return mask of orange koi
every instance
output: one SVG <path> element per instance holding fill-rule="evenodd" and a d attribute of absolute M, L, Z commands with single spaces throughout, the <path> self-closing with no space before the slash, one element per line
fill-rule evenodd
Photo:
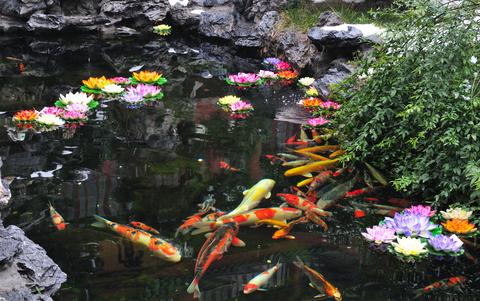
<path fill-rule="evenodd" d="M 421 289 L 417 290 L 416 289 L 416 294 L 415 298 L 417 298 L 424 294 L 427 294 L 440 289 L 445 289 L 453 287 L 457 285 L 460 285 L 466 282 L 467 278 L 463 276 L 455 276 L 457 277 L 452 277 L 445 279 L 440 280 L 433 283 Z"/>
<path fill-rule="evenodd" d="M 276 240 L 282 238 L 291 239 L 295 239 L 295 237 L 293 235 L 289 235 L 290 231 L 292 230 L 294 225 L 301 223 L 305 223 L 306 222 L 306 218 L 304 217 L 302 217 L 298 219 L 288 223 L 287 226 L 280 229 L 274 232 L 272 239 Z"/>
<path fill-rule="evenodd" d="M 141 222 L 135 221 L 131 221 L 130 224 L 134 227 L 151 233 L 159 235 L 160 233 L 159 231 L 152 227 L 145 224 Z"/>
<path fill-rule="evenodd" d="M 179 262 L 181 259 L 181 255 L 179 251 L 172 245 L 166 241 L 147 232 L 142 230 L 138 229 L 125 225 L 119 224 L 108 220 L 98 215 L 94 215 L 94 218 L 98 221 L 93 226 L 105 228 L 106 227 L 123 237 L 135 243 L 142 245 L 146 247 L 156 256 L 167 261 L 174 262 Z"/>
<path fill-rule="evenodd" d="M 354 212 L 354 217 L 358 219 L 361 218 L 365 217 L 366 216 L 365 211 L 364 211 L 360 209 L 355 209 Z"/>
<path fill-rule="evenodd" d="M 223 169 L 233 172 L 237 172 L 240 171 L 240 169 L 236 168 L 235 168 L 231 166 L 226 162 L 225 161 L 221 161 L 219 162 L 219 166 L 222 170 Z"/>
<path fill-rule="evenodd" d="M 302 260 L 297 256 L 297 261 L 292 262 L 299 268 L 302 269 L 309 279 L 312 287 L 316 289 L 323 293 L 314 297 L 314 298 L 331 297 L 337 301 L 341 301 L 342 297 L 339 289 L 334 286 L 326 280 L 324 276 L 315 270 L 304 264 Z"/>
<path fill-rule="evenodd" d="M 365 193 L 371 192 L 372 189 L 368 187 L 364 188 L 363 188 L 347 192 L 346 194 L 345 192 L 344 198 L 351 198 L 356 197 L 360 195 L 367 194 Z"/>
<path fill-rule="evenodd" d="M 194 224 L 201 221 L 203 213 L 198 213 L 189 217 L 179 226 L 177 230 L 177 234 L 180 233 L 184 234 L 188 233 L 189 230 L 192 229 L 193 225 Z"/>
<path fill-rule="evenodd" d="M 310 211 L 320 216 L 332 216 L 332 213 L 323 210 L 317 207 L 314 203 L 294 194 L 290 194 L 278 193 L 277 196 L 278 197 L 283 201 L 290 205 L 303 211 Z"/>
<path fill-rule="evenodd" d="M 199 281 L 213 262 L 221 259 L 223 255 L 228 249 L 232 243 L 233 238 L 237 235 L 239 228 L 238 224 L 234 222 L 230 222 L 223 225 L 216 230 L 213 234 L 208 237 L 199 252 L 197 256 L 194 273 L 194 278 L 187 290 L 188 293 L 193 293 L 195 298 L 199 298 L 201 293 L 199 287 Z"/>
<path fill-rule="evenodd" d="M 62 231 L 66 229 L 66 224 L 63 218 L 54 208 L 51 204 L 50 202 L 49 204 L 49 208 L 50 214 L 52 221 L 56 228 L 60 231 Z"/>

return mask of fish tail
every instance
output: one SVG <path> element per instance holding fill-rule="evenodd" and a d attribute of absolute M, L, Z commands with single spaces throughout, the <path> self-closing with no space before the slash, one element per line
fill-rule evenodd
<path fill-rule="evenodd" d="M 312 208 L 311 210 L 315 213 L 321 216 L 326 216 L 331 217 L 332 215 L 332 213 L 324 210 L 320 208 Z"/>
<path fill-rule="evenodd" d="M 111 222 L 110 221 L 98 215 L 94 215 L 96 222 L 92 223 L 91 226 L 99 228 L 106 228 L 106 225 Z"/>
<path fill-rule="evenodd" d="M 304 264 L 302 260 L 297 256 L 296 255 L 296 260 L 294 261 L 293 262 L 294 265 L 301 269 L 303 269 L 305 265 Z"/>
<path fill-rule="evenodd" d="M 198 283 L 198 280 L 195 278 L 187 289 L 187 292 L 191 294 L 193 293 L 194 294 L 194 298 L 199 298 L 201 294 Z"/>
<path fill-rule="evenodd" d="M 217 222 L 213 221 L 215 222 L 198 222 L 192 225 L 197 229 L 193 231 L 190 233 L 193 235 L 195 235 L 212 231 L 223 224 L 222 222 Z"/>

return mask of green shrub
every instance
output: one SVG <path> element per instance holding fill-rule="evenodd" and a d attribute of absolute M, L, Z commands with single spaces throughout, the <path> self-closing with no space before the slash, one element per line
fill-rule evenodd
<path fill-rule="evenodd" d="M 365 161 L 382 170 L 388 175 L 394 188 L 438 204 L 459 201 L 473 204 L 480 194 L 480 93 L 479 70 L 480 62 L 475 62 L 480 55 L 480 39 L 479 21 L 475 19 L 476 3 L 465 1 L 461 5 L 448 7 L 435 1 L 401 1 L 401 12 L 393 13 L 398 22 L 390 24 L 384 43 L 359 62 L 357 72 L 336 88 L 336 98 L 344 103 L 336 119 L 340 137 L 349 153 L 346 159 L 354 162 Z"/>

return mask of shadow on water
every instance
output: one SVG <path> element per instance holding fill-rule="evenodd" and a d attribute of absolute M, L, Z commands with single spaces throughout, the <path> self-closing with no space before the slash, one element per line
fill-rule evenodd
<path fill-rule="evenodd" d="M 151 107 L 129 109 L 117 102 L 104 102 L 86 126 L 39 134 L 28 134 L 23 141 L 12 142 L 5 129 L 0 132 L 0 153 L 5 158 L 1 175 L 18 177 L 12 185 L 14 205 L 5 223 L 23 226 L 30 238 L 41 245 L 70 277 L 54 300 L 192 300 L 185 287 L 192 279 L 194 259 L 204 240 L 203 236 L 183 237 L 173 240 L 185 256 L 181 262 L 173 265 L 153 257 L 145 250 L 111 233 L 91 228 L 92 214 L 99 214 L 120 222 L 139 220 L 160 229 L 163 238 L 171 239 L 182 218 L 192 214 L 197 204 L 208 198 L 214 198 L 218 207 L 224 209 L 233 208 L 245 189 L 264 177 L 275 179 L 277 183 L 274 193 L 284 190 L 289 186 L 281 172 L 262 157 L 281 150 L 286 139 L 296 133 L 306 116 L 295 104 L 303 93 L 294 86 L 286 87 L 274 86 L 237 92 L 220 80 L 227 72 L 259 70 L 259 59 L 243 56 L 224 46 L 180 39 L 99 40 L 88 36 L 74 39 L 2 38 L 0 73 L 1 111 L 6 111 L 0 122 L 6 126 L 13 110 L 51 105 L 60 94 L 78 89 L 81 80 L 89 76 L 126 76 L 130 67 L 137 65 L 163 72 L 169 80 L 164 101 Z M 219 263 L 214 264 L 201 283 L 204 300 L 310 300 L 318 293 L 309 287 L 303 274 L 290 263 L 298 255 L 313 267 L 321 271 L 342 290 L 345 300 L 412 300 L 412 290 L 441 278 L 474 271 L 479 268 L 465 259 L 448 262 L 428 261 L 414 266 L 403 264 L 389 256 L 370 252 L 359 237 L 360 226 L 353 222 L 350 215 L 339 210 L 329 232 L 325 234 L 315 227 L 298 227 L 295 232 L 296 240 L 272 241 L 270 229 L 241 229 L 240 236 L 248 245 L 241 249 L 232 248 Z M 216 105 L 217 98 L 235 92 L 253 103 L 256 112 L 249 119 L 237 121 L 230 119 Z M 274 277 L 267 291 L 245 296 L 241 293 L 242 287 L 253 276 L 279 260 L 287 263 Z M 52 201 L 70 225 L 66 231 L 56 232 L 45 212 L 47 201 Z M 473 285 L 465 295 L 442 293 L 431 300 L 474 300 Z M 242 170 L 237 173 L 228 173 L 218 166 L 224 160 Z M 265 206 L 279 203 L 272 199 L 264 202 Z M 21 61 L 25 70 L 18 69 Z"/>

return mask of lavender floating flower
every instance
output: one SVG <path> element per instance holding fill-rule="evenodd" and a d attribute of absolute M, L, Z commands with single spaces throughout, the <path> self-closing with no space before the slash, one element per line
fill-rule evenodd
<path fill-rule="evenodd" d="M 75 111 L 81 113 L 87 113 L 85 112 L 89 111 L 89 107 L 87 105 L 80 103 L 72 103 L 74 104 L 70 104 L 65 107 L 65 111 Z"/>
<path fill-rule="evenodd" d="M 262 61 L 267 64 L 276 65 L 281 62 L 281 60 L 277 58 L 273 57 L 268 57 L 270 58 L 266 58 Z"/>
<path fill-rule="evenodd" d="M 435 210 L 432 210 L 430 206 L 418 205 L 414 206 L 410 206 L 412 207 L 405 209 L 405 212 L 418 215 L 429 217 L 433 216 L 435 214 Z"/>
<path fill-rule="evenodd" d="M 139 94 L 135 91 L 130 91 L 123 96 L 122 100 L 129 103 L 135 104 L 143 101 L 144 100 L 143 96 Z"/>
<path fill-rule="evenodd" d="M 429 244 L 437 251 L 450 252 L 455 253 L 459 252 L 463 245 L 463 242 L 454 234 L 450 236 L 444 235 L 438 235 L 433 237 L 428 240 Z"/>
<path fill-rule="evenodd" d="M 389 243 L 396 239 L 395 232 L 395 230 L 393 229 L 382 226 L 373 226 L 372 228 L 368 228 L 366 229 L 367 233 L 360 233 L 369 241 L 371 241 L 378 245 L 379 244 L 385 243 Z"/>
<path fill-rule="evenodd" d="M 152 85 L 139 84 L 134 87 L 131 87 L 127 89 L 127 93 L 129 93 L 133 92 L 145 98 L 153 97 L 157 95 L 161 92 L 161 88 L 158 87 L 153 85 Z"/>
<path fill-rule="evenodd" d="M 385 226 L 395 230 L 397 234 L 403 234 L 408 237 L 411 236 L 415 236 L 430 237 L 430 233 L 429 231 L 434 229 L 438 226 L 430 222 L 429 217 L 419 215 L 406 212 L 402 214 L 395 213 L 394 218 L 385 217 Z"/>

